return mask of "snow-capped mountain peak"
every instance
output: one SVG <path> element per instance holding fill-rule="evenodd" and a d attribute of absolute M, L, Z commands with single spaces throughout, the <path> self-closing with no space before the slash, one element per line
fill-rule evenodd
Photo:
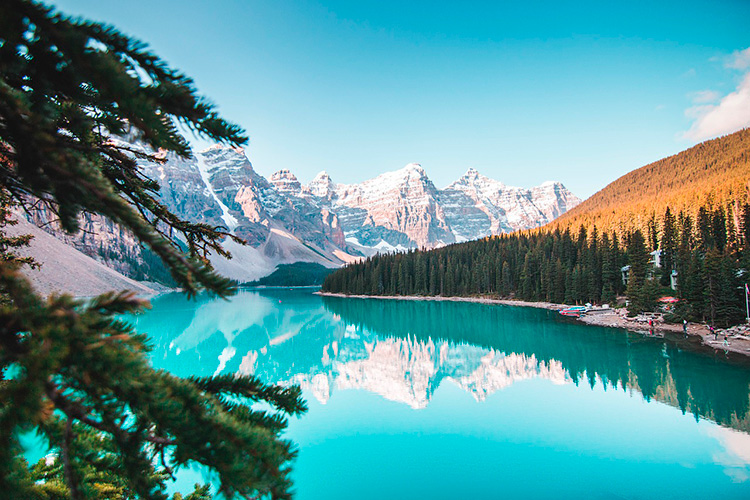
<path fill-rule="evenodd" d="M 326 171 L 322 171 L 316 175 L 316 177 L 305 187 L 305 191 L 312 195 L 320 198 L 329 199 L 335 194 L 336 189 L 336 185 Z"/>
<path fill-rule="evenodd" d="M 472 167 L 469 167 L 466 172 L 459 180 L 462 179 L 476 179 L 484 177 L 486 177 L 479 173 L 479 171 Z"/>
<path fill-rule="evenodd" d="M 416 163 L 410 163 L 400 169 L 383 173 L 372 179 L 367 180 L 360 184 L 355 186 L 363 186 L 367 185 L 369 189 L 376 186 L 386 190 L 402 185 L 412 180 L 419 182 L 426 181 L 432 184 L 428 177 L 426 172 L 420 164 Z"/>
<path fill-rule="evenodd" d="M 241 281 L 248 281 L 272 270 L 278 262 L 312 261 L 331 266 L 376 253 L 422 247 L 428 248 L 541 225 L 574 206 L 579 200 L 558 182 L 548 182 L 531 189 L 509 187 L 470 168 L 463 176 L 442 190 L 436 188 L 421 164 L 413 163 L 356 184 L 336 184 L 327 172 L 321 172 L 304 187 L 290 170 L 279 170 L 267 179 L 256 172 L 243 149 L 219 145 L 200 151 L 189 161 L 170 156 L 165 164 L 143 167 L 146 174 L 160 182 L 162 201 L 183 218 L 227 227 L 236 235 L 248 241 L 249 247 L 232 246 L 235 259 L 226 265 L 216 262 L 217 268 Z M 252 263 L 262 258 L 262 265 Z"/>
<path fill-rule="evenodd" d="M 426 175 L 426 173 L 424 169 L 421 164 L 413 162 L 409 163 L 403 167 L 400 171 L 405 172 L 416 172 L 421 175 Z"/>
<path fill-rule="evenodd" d="M 490 178 L 480 173 L 475 168 L 469 168 L 465 174 L 446 188 L 446 190 L 457 190 L 474 192 L 478 196 L 485 197 L 492 196 L 496 193 L 506 189 L 517 189 L 507 186 L 501 182 Z"/>
<path fill-rule="evenodd" d="M 501 182 L 483 175 L 473 168 L 469 168 L 463 176 L 445 188 L 440 194 L 446 207 L 446 216 L 454 234 L 459 241 L 495 234 L 536 227 L 547 223 L 574 206 L 580 201 L 558 182 L 547 182 L 538 187 L 530 189 L 508 186 Z"/>

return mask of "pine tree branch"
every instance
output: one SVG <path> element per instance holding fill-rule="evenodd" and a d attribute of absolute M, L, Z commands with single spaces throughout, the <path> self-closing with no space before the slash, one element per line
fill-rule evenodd
<path fill-rule="evenodd" d="M 69 489 L 71 500 L 79 500 L 82 498 L 78 486 L 78 481 L 75 473 L 74 473 L 70 456 L 70 450 L 73 433 L 72 428 L 72 419 L 67 417 L 65 424 L 64 437 L 62 442 L 61 451 L 64 467 L 64 473 L 67 485 Z"/>
<path fill-rule="evenodd" d="M 71 419 L 76 419 L 95 429 L 115 436 L 120 441 L 126 442 L 130 440 L 136 435 L 153 444 L 163 446 L 173 446 L 177 444 L 177 440 L 154 435 L 129 432 L 117 426 L 108 426 L 104 423 L 91 417 L 93 410 L 85 407 L 84 405 L 69 400 L 62 394 L 54 383 L 48 382 L 45 387 L 47 397 L 54 403 L 56 407 Z"/>

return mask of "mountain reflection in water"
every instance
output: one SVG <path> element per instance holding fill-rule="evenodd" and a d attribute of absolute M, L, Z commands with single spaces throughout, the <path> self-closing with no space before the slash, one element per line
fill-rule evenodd
<path fill-rule="evenodd" d="M 271 382 L 300 384 L 323 403 L 338 389 L 363 389 L 416 408 L 424 408 L 440 384 L 447 380 L 472 394 L 478 401 L 518 381 L 533 378 L 545 378 L 557 384 L 587 384 L 638 392 L 647 401 L 656 400 L 735 429 L 749 431 L 750 369 L 683 348 L 673 343 L 611 329 L 582 325 L 560 320 L 554 312 L 529 308 L 449 302 L 352 299 L 312 296 L 309 290 L 242 291 L 229 301 L 201 296 L 191 303 L 177 293 L 155 298 L 153 312 L 135 317 L 139 330 L 151 334 L 154 364 L 181 376 L 236 372 L 256 375 Z"/>

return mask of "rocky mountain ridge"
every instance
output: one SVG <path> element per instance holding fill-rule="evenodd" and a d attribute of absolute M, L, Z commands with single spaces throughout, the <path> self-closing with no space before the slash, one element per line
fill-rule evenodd
<path fill-rule="evenodd" d="M 332 268 L 376 253 L 438 247 L 453 243 L 543 225 L 581 202 L 560 183 L 546 183 L 531 189 L 511 187 L 482 175 L 473 169 L 444 189 L 437 189 L 421 165 L 412 162 L 399 170 L 384 173 L 358 184 L 338 184 L 324 171 L 304 186 L 290 170 L 281 170 L 266 178 L 255 171 L 243 149 L 216 145 L 196 153 L 190 160 L 167 154 L 162 163 L 139 162 L 143 173 L 161 184 L 160 199 L 181 218 L 224 227 L 247 242 L 244 246 L 229 241 L 226 246 L 233 256 L 231 260 L 216 256 L 210 259 L 218 271 L 240 282 L 248 282 L 270 274 L 278 265 L 296 262 L 313 262 Z M 79 236 L 56 235 L 88 254 L 116 267 L 127 274 L 129 263 L 142 260 L 137 242 L 95 218 L 82 223 L 87 230 Z M 109 229 L 92 240 L 98 226 Z M 118 263 L 116 255 L 122 255 L 124 263 Z"/>
<path fill-rule="evenodd" d="M 279 170 L 267 179 L 256 172 L 242 149 L 218 146 L 196 153 L 194 159 L 186 160 L 170 157 L 163 165 L 143 164 L 144 173 L 160 180 L 164 202 L 180 216 L 227 227 L 235 234 L 247 240 L 250 246 L 233 248 L 235 254 L 256 253 L 255 258 L 273 264 L 301 261 L 317 262 L 332 267 L 375 253 L 420 248 L 433 248 L 457 242 L 543 225 L 578 204 L 580 200 L 558 182 L 548 182 L 531 189 L 510 187 L 470 169 L 460 179 L 441 190 L 434 185 L 421 165 L 412 162 L 399 170 L 384 173 L 358 184 L 338 184 L 325 172 L 321 172 L 308 185 L 303 185 L 290 170 Z M 238 267 L 219 263 L 218 268 Z"/>

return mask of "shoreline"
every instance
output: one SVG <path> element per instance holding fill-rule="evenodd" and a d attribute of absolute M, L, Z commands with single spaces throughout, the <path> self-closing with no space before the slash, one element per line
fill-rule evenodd
<path fill-rule="evenodd" d="M 537 308 L 556 311 L 569 306 L 564 304 L 558 304 L 546 302 L 533 302 L 505 299 L 497 299 L 485 297 L 453 297 L 431 296 L 385 296 L 351 295 L 318 291 L 316 295 L 345 298 L 393 300 L 469 302 L 475 303 L 490 304 Z M 724 347 L 723 342 L 725 330 L 717 329 L 718 340 L 714 340 L 713 336 L 709 333 L 707 325 L 698 323 L 688 323 L 687 339 L 700 340 L 702 346 L 712 349 L 718 353 L 722 351 L 726 354 L 730 352 L 741 355 L 746 358 L 750 359 L 750 337 L 743 337 L 727 332 L 729 336 L 729 345 Z M 630 318 L 624 315 L 624 309 L 603 309 L 590 312 L 574 319 L 585 324 L 613 328 L 620 328 L 635 333 L 650 335 L 648 326 L 645 322 L 645 317 L 641 316 Z M 682 325 L 678 324 L 665 323 L 659 320 L 654 322 L 652 327 L 653 335 L 669 334 L 674 340 L 684 336 Z"/>

